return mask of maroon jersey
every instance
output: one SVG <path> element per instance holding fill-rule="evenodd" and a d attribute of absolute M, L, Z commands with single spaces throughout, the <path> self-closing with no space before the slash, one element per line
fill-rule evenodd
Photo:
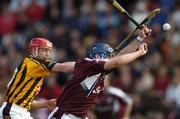
<path fill-rule="evenodd" d="M 97 100 L 95 105 L 96 119 L 122 119 L 123 115 L 124 117 L 125 106 L 128 104 L 132 104 L 132 99 L 124 92 L 120 89 L 115 87 L 109 86 L 106 90 L 101 96 L 100 94 Z"/>
<path fill-rule="evenodd" d="M 95 105 L 96 119 L 121 119 L 119 118 L 120 116 L 120 112 L 119 114 L 120 110 L 121 106 L 120 107 L 120 102 L 119 98 L 111 94 L 105 93 L 103 93 L 103 94 L 99 96 L 97 100 Z"/>
<path fill-rule="evenodd" d="M 85 59 L 79 60 L 76 62 L 73 76 L 72 77 L 67 83 L 63 91 L 58 100 L 58 107 L 65 113 L 73 114 L 74 115 L 78 117 L 84 118 L 86 115 L 89 109 L 95 102 L 95 100 L 99 93 L 103 90 L 104 86 L 104 79 L 105 75 L 104 64 L 105 64 L 104 60 L 94 60 L 86 58 Z"/>

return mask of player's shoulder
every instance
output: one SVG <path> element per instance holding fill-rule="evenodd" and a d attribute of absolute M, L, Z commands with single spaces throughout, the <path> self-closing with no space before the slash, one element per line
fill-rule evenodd
<path fill-rule="evenodd" d="M 104 62 L 108 60 L 109 59 L 96 59 L 84 58 L 85 61 L 90 62 Z"/>
<path fill-rule="evenodd" d="M 83 58 L 76 61 L 76 66 L 83 65 L 94 64 L 98 63 L 96 64 L 107 61 L 104 59 L 93 59 L 87 58 Z"/>
<path fill-rule="evenodd" d="M 28 64 L 28 63 L 32 64 L 39 65 L 42 63 L 35 58 L 30 56 L 29 57 L 25 57 L 24 60 L 24 62 Z"/>
<path fill-rule="evenodd" d="M 53 61 L 55 62 L 45 61 L 44 61 L 40 59 L 38 59 L 34 57 L 30 56 L 31 57 L 25 57 L 24 59 L 26 63 L 26 64 L 35 65 L 33 66 L 37 65 L 41 66 L 45 69 L 49 70 L 49 72 L 52 68 L 57 62 Z"/>
<path fill-rule="evenodd" d="M 111 86 L 109 86 L 107 90 L 108 93 L 115 96 L 119 97 L 123 97 L 126 96 L 125 92 L 119 88 Z"/>

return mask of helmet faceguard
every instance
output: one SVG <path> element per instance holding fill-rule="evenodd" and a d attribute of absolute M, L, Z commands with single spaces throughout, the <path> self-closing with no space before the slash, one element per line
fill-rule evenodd
<path fill-rule="evenodd" d="M 30 43 L 28 47 L 28 48 L 32 55 L 38 59 L 44 60 L 46 61 L 50 61 L 51 57 L 51 56 L 53 45 L 51 42 L 44 38 L 33 38 Z"/>
<path fill-rule="evenodd" d="M 89 58 L 94 59 L 95 59 L 97 54 L 99 55 L 101 59 L 103 59 L 107 58 L 110 54 L 111 52 L 112 54 L 113 50 L 108 44 L 101 43 L 97 43 L 91 47 L 90 48 L 88 52 L 88 54 Z"/>

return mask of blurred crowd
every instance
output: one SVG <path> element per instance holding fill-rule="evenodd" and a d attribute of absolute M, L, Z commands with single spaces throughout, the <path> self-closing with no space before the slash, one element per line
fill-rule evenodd
<path fill-rule="evenodd" d="M 135 27 L 129 20 L 105 0 L 1 0 L 0 3 L 0 82 L 0 101 L 2 101 L 4 96 L 5 96 L 6 86 L 16 66 L 20 63 L 23 56 L 27 53 L 26 50 L 28 42 L 34 37 L 44 37 L 50 40 L 54 44 L 53 59 L 59 62 L 76 60 L 86 56 L 86 49 L 92 44 L 96 42 L 105 42 L 115 48 Z M 128 10 L 139 23 L 145 18 L 148 13 L 156 8 L 161 8 L 161 13 L 152 20 L 149 24 L 149 26 L 152 30 L 152 35 L 146 41 L 149 49 L 148 54 L 128 65 L 126 65 L 114 70 L 110 76 L 112 85 L 121 89 L 132 97 L 133 103 L 133 109 L 131 115 L 131 119 L 176 119 L 180 119 L 180 47 L 180 0 L 116 0 L 124 6 L 124 8 Z M 45 98 L 47 99 L 56 98 L 61 92 L 65 83 L 72 74 L 59 73 L 45 79 L 43 87 L 40 94 L 37 99 Z M 40 110 L 32 110 L 34 119 L 45 119 L 49 112 L 45 109 Z M 168 32 L 162 31 L 162 25 L 166 22 L 171 23 L 172 29 Z M 137 36 L 136 33 L 133 38 Z"/>

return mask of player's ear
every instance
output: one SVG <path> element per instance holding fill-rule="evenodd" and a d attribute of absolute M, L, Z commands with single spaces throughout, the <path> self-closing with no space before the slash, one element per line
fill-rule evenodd
<path fill-rule="evenodd" d="M 36 52 L 35 48 L 32 48 L 31 53 L 34 57 L 36 54 Z"/>

